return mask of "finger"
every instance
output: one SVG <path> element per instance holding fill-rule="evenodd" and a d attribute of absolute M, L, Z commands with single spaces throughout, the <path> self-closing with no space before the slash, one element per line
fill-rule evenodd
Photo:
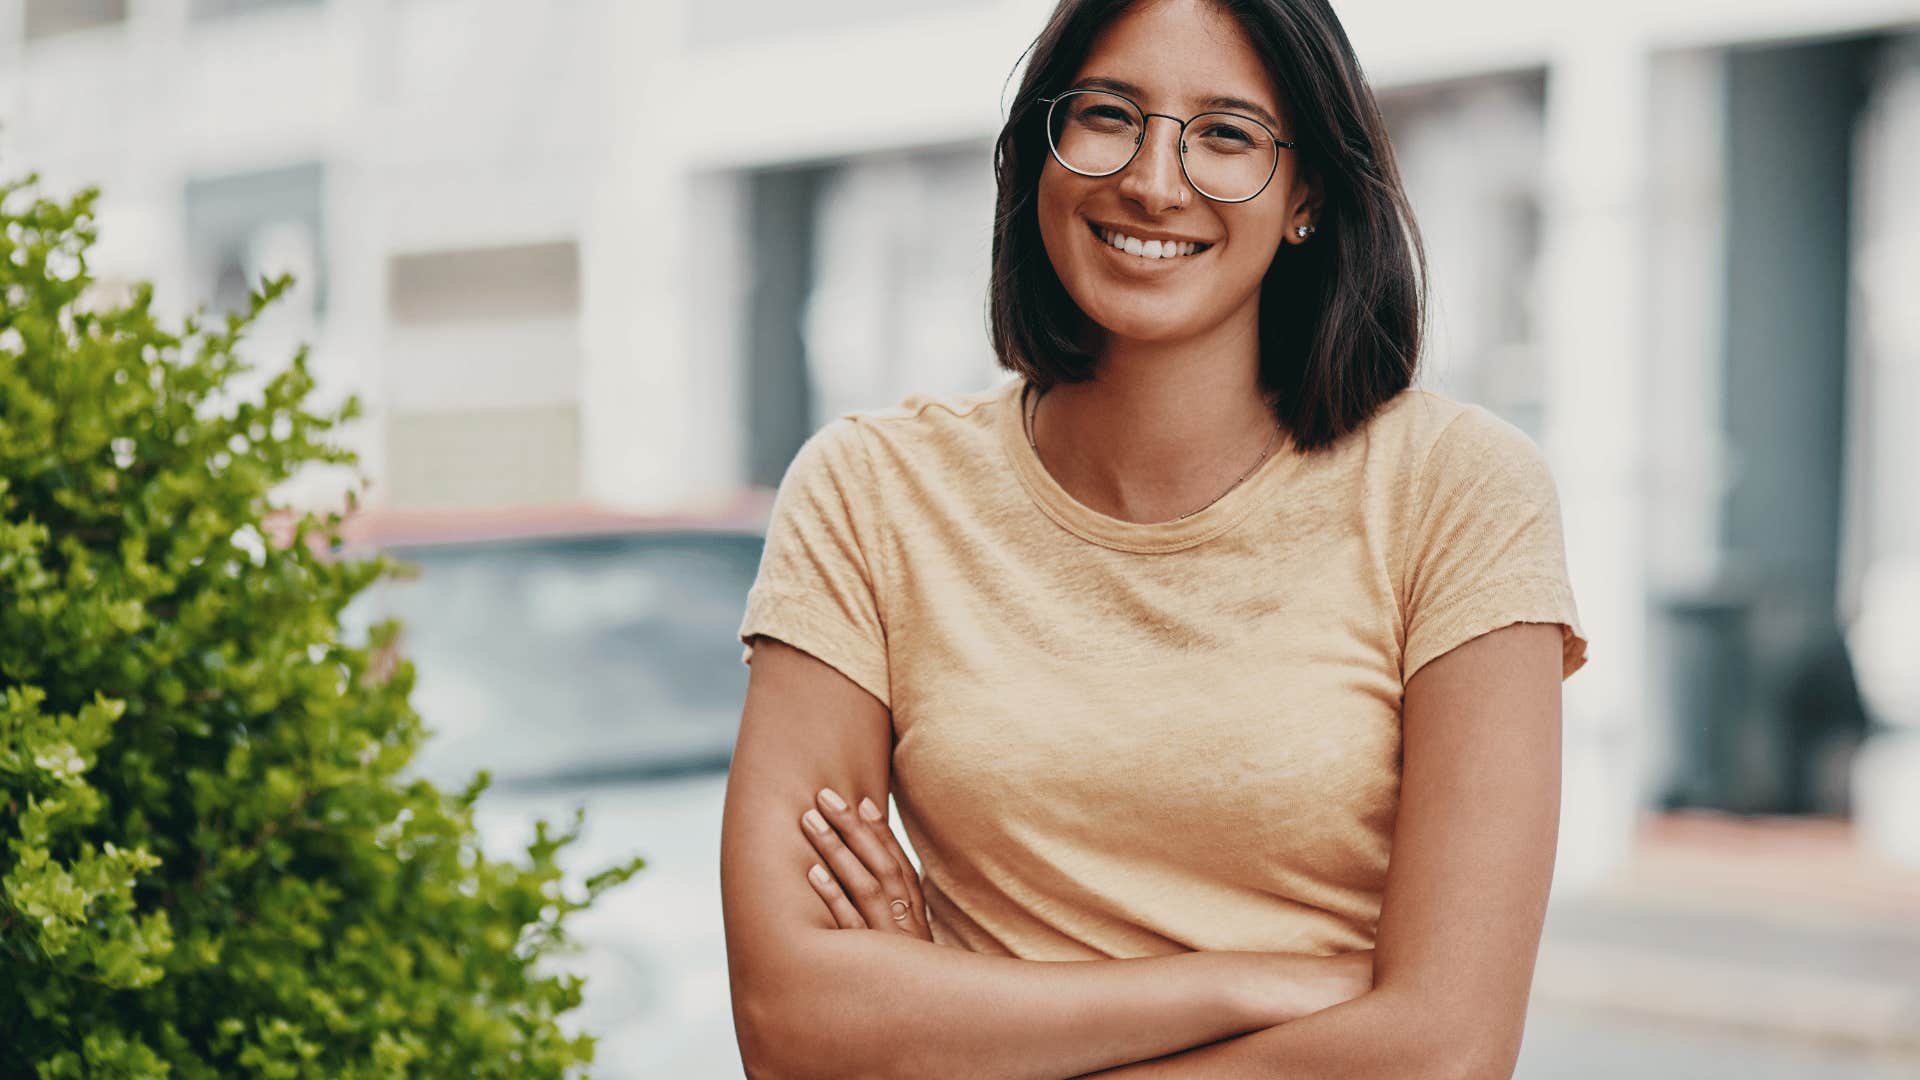
<path fill-rule="evenodd" d="M 801 816 L 801 828 L 820 856 L 820 861 L 833 875 L 839 888 L 861 914 L 866 925 L 889 926 L 890 922 L 883 918 L 874 918 L 884 906 L 884 901 L 878 901 L 882 887 L 857 856 L 844 842 L 841 835 L 818 809 L 810 808 Z"/>
<path fill-rule="evenodd" d="M 816 862 L 809 870 L 808 879 L 833 916 L 839 929 L 867 929 L 865 921 L 845 895 L 832 875 Z"/>
<path fill-rule="evenodd" d="M 842 886 L 870 928 L 883 929 L 890 927 L 902 933 L 917 934 L 917 929 L 911 921 L 912 905 L 905 886 L 905 875 L 886 846 L 867 824 L 829 789 L 822 789 L 816 796 L 816 814 L 831 824 L 833 837 L 854 859 L 858 868 L 850 868 L 843 860 L 831 863 Z M 829 837 L 816 831 L 816 844 L 829 841 Z"/>
<path fill-rule="evenodd" d="M 895 916 L 911 917 L 912 904 L 906 883 L 908 873 L 895 859 L 889 848 L 862 818 L 831 790 L 822 788 L 816 795 L 817 810 L 829 821 L 842 845 L 850 850 L 859 863 L 859 872 L 850 875 L 841 872 L 841 863 L 831 864 L 843 888 L 850 896 L 870 927 L 896 927 L 906 933 L 916 933 L 914 925 Z"/>
<path fill-rule="evenodd" d="M 932 941 L 929 923 L 929 919 L 917 871 L 890 824 L 884 811 L 869 798 L 863 798 L 859 806 L 860 815 L 880 837 L 904 872 L 906 894 L 917 935 Z M 890 910 L 890 916 L 898 912 Z"/>

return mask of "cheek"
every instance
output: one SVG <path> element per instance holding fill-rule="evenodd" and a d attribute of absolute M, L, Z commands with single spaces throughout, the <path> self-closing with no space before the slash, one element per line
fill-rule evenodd
<path fill-rule="evenodd" d="M 1250 274 L 1256 278 L 1263 277 L 1276 257 L 1281 257 L 1284 240 L 1282 225 L 1275 210 L 1269 208 L 1257 213 L 1228 219 L 1227 231 L 1231 241 L 1226 248 L 1226 264 L 1236 274 Z"/>
<path fill-rule="evenodd" d="M 1065 227 L 1072 224 L 1073 195 L 1067 189 L 1071 184 L 1053 175 L 1060 170 L 1050 159 L 1037 187 L 1036 210 L 1042 237 L 1051 250 Z"/>
<path fill-rule="evenodd" d="M 1275 260 L 1284 256 L 1282 239 L 1276 234 L 1271 236 L 1257 235 L 1248 238 L 1230 253 L 1234 258 L 1236 266 L 1245 266 L 1255 277 L 1264 276 Z"/>
<path fill-rule="evenodd" d="M 1075 210 L 1083 199 L 1070 180 L 1057 179 L 1044 174 L 1038 186 L 1035 205 L 1041 244 L 1057 275 L 1070 290 L 1074 290 L 1088 273 L 1089 249 L 1078 243 L 1078 231 L 1084 228 Z"/>

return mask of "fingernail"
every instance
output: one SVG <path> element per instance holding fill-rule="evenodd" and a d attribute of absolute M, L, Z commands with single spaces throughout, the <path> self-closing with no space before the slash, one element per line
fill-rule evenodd
<path fill-rule="evenodd" d="M 861 814 L 871 821 L 877 822 L 881 820 L 883 815 L 870 798 L 863 797 L 859 805 Z"/>
<path fill-rule="evenodd" d="M 810 828 L 819 833 L 827 833 L 829 827 L 823 816 L 819 814 L 817 810 L 810 809 L 803 815 L 803 819 Z"/>
<path fill-rule="evenodd" d="M 829 877 L 828 873 L 819 865 L 815 863 L 808 872 L 809 878 L 814 881 L 817 885 L 824 886 L 828 883 Z"/>
<path fill-rule="evenodd" d="M 822 800 L 829 806 L 837 811 L 843 811 L 847 809 L 847 803 L 830 788 L 822 788 L 819 794 Z"/>

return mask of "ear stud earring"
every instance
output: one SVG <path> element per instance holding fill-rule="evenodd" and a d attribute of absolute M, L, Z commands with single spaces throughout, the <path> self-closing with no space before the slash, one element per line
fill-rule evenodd
<path fill-rule="evenodd" d="M 1301 225 L 1296 227 L 1295 232 L 1297 237 L 1304 240 L 1314 233 L 1314 227 L 1309 225 Z"/>

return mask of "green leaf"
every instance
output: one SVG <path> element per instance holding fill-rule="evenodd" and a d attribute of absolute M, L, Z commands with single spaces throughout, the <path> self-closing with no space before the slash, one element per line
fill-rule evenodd
<path fill-rule="evenodd" d="M 457 794 L 400 777 L 427 733 L 408 699 L 415 675 L 390 621 L 349 642 L 339 614 L 374 582 L 406 572 L 396 560 L 338 558 L 340 512 L 301 513 L 289 545 L 266 523 L 289 515 L 269 494 L 307 466 L 358 464 L 332 435 L 362 415 L 358 397 L 318 410 L 305 346 L 258 380 L 241 348 L 255 320 L 294 284 L 286 275 L 260 281 L 244 311 L 214 323 L 199 313 L 167 326 L 151 310 L 151 283 L 103 295 L 90 277 L 96 190 L 48 199 L 33 175 L 0 183 L 0 637 L 0 1077 L 556 1077 L 576 1075 L 593 1057 L 592 1037 L 563 1033 L 558 1019 L 581 1001 L 580 979 L 545 971 L 568 946 L 564 920 L 645 865 L 638 857 L 588 876 L 585 903 L 560 895 L 559 858 L 582 822 L 555 836 L 544 821 L 521 861 L 485 859 L 472 826 L 472 808 L 491 778 L 484 770 Z"/>

